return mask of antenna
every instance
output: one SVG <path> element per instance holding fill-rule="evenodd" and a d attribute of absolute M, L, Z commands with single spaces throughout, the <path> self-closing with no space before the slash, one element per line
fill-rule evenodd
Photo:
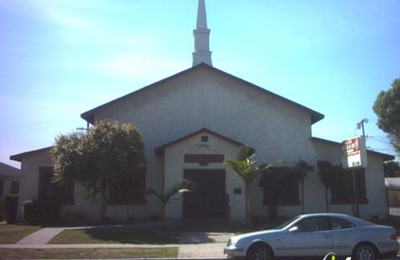
<path fill-rule="evenodd" d="M 82 127 L 77 127 L 76 130 L 81 131 L 88 131 L 88 128 Z"/>
<path fill-rule="evenodd" d="M 87 123 L 87 127 L 77 127 L 76 130 L 81 131 L 89 131 L 89 123 Z"/>

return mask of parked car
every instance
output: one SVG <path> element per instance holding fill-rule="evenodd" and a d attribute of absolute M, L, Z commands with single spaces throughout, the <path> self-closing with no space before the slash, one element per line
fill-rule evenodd
<path fill-rule="evenodd" d="M 330 252 L 334 252 L 336 255 L 346 257 L 351 256 L 351 260 L 372 260 L 397 257 L 398 245 L 396 233 L 393 227 L 379 225 L 354 217 L 342 214 L 326 213 L 320 214 L 309 214 L 297 216 L 274 229 L 244 234 L 236 236 L 230 238 L 224 251 L 228 258 L 244 258 L 247 260 L 271 260 L 280 257 L 289 257 L 290 260 L 294 257 L 313 257 L 317 256 L 321 259 Z"/>

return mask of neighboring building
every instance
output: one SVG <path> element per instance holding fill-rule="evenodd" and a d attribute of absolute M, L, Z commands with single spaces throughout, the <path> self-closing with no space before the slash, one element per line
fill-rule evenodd
<path fill-rule="evenodd" d="M 387 192 L 387 196 L 389 215 L 390 217 L 399 218 L 400 218 L 400 178 L 398 177 L 387 177 L 389 178 L 385 178 L 385 184 Z"/>
<path fill-rule="evenodd" d="M 18 169 L 3 163 L 0 163 L 0 199 L 2 199 L 7 195 L 18 195 L 19 191 L 19 186 L 21 171 Z"/>
<path fill-rule="evenodd" d="M 239 147 L 244 144 L 254 148 L 260 163 L 283 161 L 282 166 L 295 166 L 301 159 L 315 166 L 319 160 L 327 160 L 336 165 L 341 165 L 341 144 L 312 137 L 312 125 L 323 119 L 324 115 L 312 110 L 244 80 L 212 67 L 208 41 L 210 31 L 207 27 L 204 0 L 200 0 L 197 27 L 194 32 L 195 48 L 193 55 L 193 67 L 84 113 L 80 116 L 93 126 L 98 120 L 109 119 L 135 124 L 144 136 L 147 161 L 147 170 L 143 173 L 141 181 L 132 183 L 126 182 L 116 191 L 111 191 L 107 217 L 121 220 L 151 218 L 157 215 L 160 205 L 154 197 L 144 197 L 144 190 L 151 187 L 162 193 L 184 178 L 193 180 L 197 188 L 195 192 L 184 196 L 176 196 L 168 206 L 167 216 L 170 221 L 179 221 L 186 218 L 201 218 L 206 219 L 227 218 L 236 223 L 242 223 L 245 218 L 245 203 L 244 184 L 237 174 L 222 162 L 226 159 L 236 159 Z M 99 205 L 88 202 L 83 195 L 82 188 L 77 184 L 59 189 L 51 182 L 52 164 L 48 148 L 11 156 L 11 159 L 22 162 L 22 173 L 20 203 L 27 199 L 44 199 L 56 194 L 63 202 L 62 217 L 74 217 L 97 218 Z M 359 172 L 358 177 L 361 217 L 387 217 L 386 196 L 383 171 L 383 161 L 394 159 L 389 155 L 368 151 L 368 168 Z M 305 195 L 304 206 L 306 212 L 321 212 L 325 210 L 325 190 L 315 169 L 305 180 Z M 280 206 L 279 215 L 290 216 L 302 213 L 299 185 L 289 191 L 293 195 Z M 255 181 L 252 190 L 252 210 L 255 217 L 266 217 L 268 212 L 263 193 Z M 351 203 L 340 190 L 332 190 L 330 211 L 352 214 Z"/>

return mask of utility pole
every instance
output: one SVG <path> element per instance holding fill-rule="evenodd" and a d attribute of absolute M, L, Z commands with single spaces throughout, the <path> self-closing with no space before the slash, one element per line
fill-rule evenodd
<path fill-rule="evenodd" d="M 369 122 L 367 118 L 366 118 L 364 119 L 363 119 L 359 122 L 356 124 L 358 129 L 360 129 L 361 127 L 363 136 L 365 139 L 365 133 L 364 124 L 368 123 Z"/>
<path fill-rule="evenodd" d="M 354 206 L 354 210 L 353 214 L 357 217 L 361 216 L 360 215 L 359 202 L 359 179 L 356 172 L 359 170 L 353 169 L 352 171 L 354 195 L 354 203 L 353 208 Z M 368 123 L 368 119 L 365 118 L 356 124 L 358 129 L 362 128 L 362 142 L 364 142 L 366 141 L 364 124 Z"/>

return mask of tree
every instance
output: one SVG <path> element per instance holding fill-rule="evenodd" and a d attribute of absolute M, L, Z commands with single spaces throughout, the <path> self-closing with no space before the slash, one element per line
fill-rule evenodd
<path fill-rule="evenodd" d="M 137 128 L 130 124 L 121 124 L 115 121 L 110 121 L 99 121 L 96 125 L 89 129 L 86 134 L 74 133 L 57 136 L 55 145 L 51 151 L 54 165 L 54 180 L 59 183 L 71 182 L 75 181 L 83 186 L 88 200 L 100 202 L 100 219 L 104 219 L 106 211 L 108 196 L 111 189 L 117 187 L 122 180 L 131 179 L 135 179 L 145 166 L 145 159 L 143 138 Z"/>
<path fill-rule="evenodd" d="M 400 166 L 398 162 L 393 161 L 389 161 L 389 162 L 384 163 L 384 173 L 385 177 L 400 177 Z"/>
<path fill-rule="evenodd" d="M 325 188 L 325 192 L 326 210 L 328 212 L 330 211 L 329 204 L 330 206 L 329 199 L 329 193 L 334 184 L 335 180 L 335 175 L 333 171 L 332 170 L 332 165 L 330 162 L 326 161 L 318 161 L 317 164 L 318 169 L 319 167 L 319 171 L 318 173 L 321 181 Z"/>
<path fill-rule="evenodd" d="M 359 198 L 360 192 L 358 188 L 356 173 L 354 172 L 345 171 L 342 166 L 338 165 L 333 165 L 327 161 L 318 161 L 317 165 L 319 169 L 319 175 L 321 181 L 325 187 L 326 210 L 328 213 L 330 209 L 329 206 L 330 205 L 329 198 L 329 193 L 330 191 L 333 200 L 351 201 L 351 205 L 352 211 L 354 216 L 358 216 L 359 212 Z"/>
<path fill-rule="evenodd" d="M 394 80 L 391 87 L 388 91 L 381 91 L 378 96 L 374 103 L 373 108 L 374 112 L 378 117 L 378 121 L 377 123 L 378 127 L 388 134 L 391 143 L 398 153 L 400 153 L 400 78 Z"/>
<path fill-rule="evenodd" d="M 314 166 L 313 166 L 302 160 L 300 160 L 297 164 L 296 166 L 298 170 L 300 186 L 301 188 L 301 195 L 302 211 L 303 215 L 305 213 L 304 194 L 304 186 L 305 178 L 307 177 L 308 173 L 308 172 L 312 172 L 314 170 Z"/>
<path fill-rule="evenodd" d="M 255 178 L 259 176 L 262 172 L 271 167 L 272 167 L 277 163 L 273 163 L 266 165 L 260 167 L 256 166 L 257 162 L 254 149 L 247 146 L 241 146 L 238 153 L 237 160 L 226 159 L 224 163 L 231 168 L 244 180 L 245 184 L 246 216 L 245 216 L 247 224 L 250 224 L 251 219 L 252 215 L 251 210 L 251 185 Z"/>
<path fill-rule="evenodd" d="M 194 190 L 195 189 L 195 185 L 192 181 L 188 180 L 183 180 L 180 182 L 171 188 L 171 189 L 164 193 L 157 193 L 154 189 L 150 189 L 152 188 L 146 190 L 146 195 L 154 195 L 160 200 L 163 205 L 162 212 L 162 217 L 163 227 L 166 228 L 166 207 L 170 199 L 175 195 L 181 193 L 190 192 Z"/>
<path fill-rule="evenodd" d="M 287 189 L 293 187 L 293 185 L 298 185 L 302 176 L 302 171 L 300 171 L 298 167 L 272 167 L 264 170 L 262 174 L 258 180 L 258 184 L 262 189 L 264 193 L 264 202 L 266 202 L 268 207 L 268 211 L 270 220 L 273 221 L 277 220 L 278 214 L 278 209 L 282 202 L 282 195 L 283 195 L 282 191 L 287 191 Z"/>

